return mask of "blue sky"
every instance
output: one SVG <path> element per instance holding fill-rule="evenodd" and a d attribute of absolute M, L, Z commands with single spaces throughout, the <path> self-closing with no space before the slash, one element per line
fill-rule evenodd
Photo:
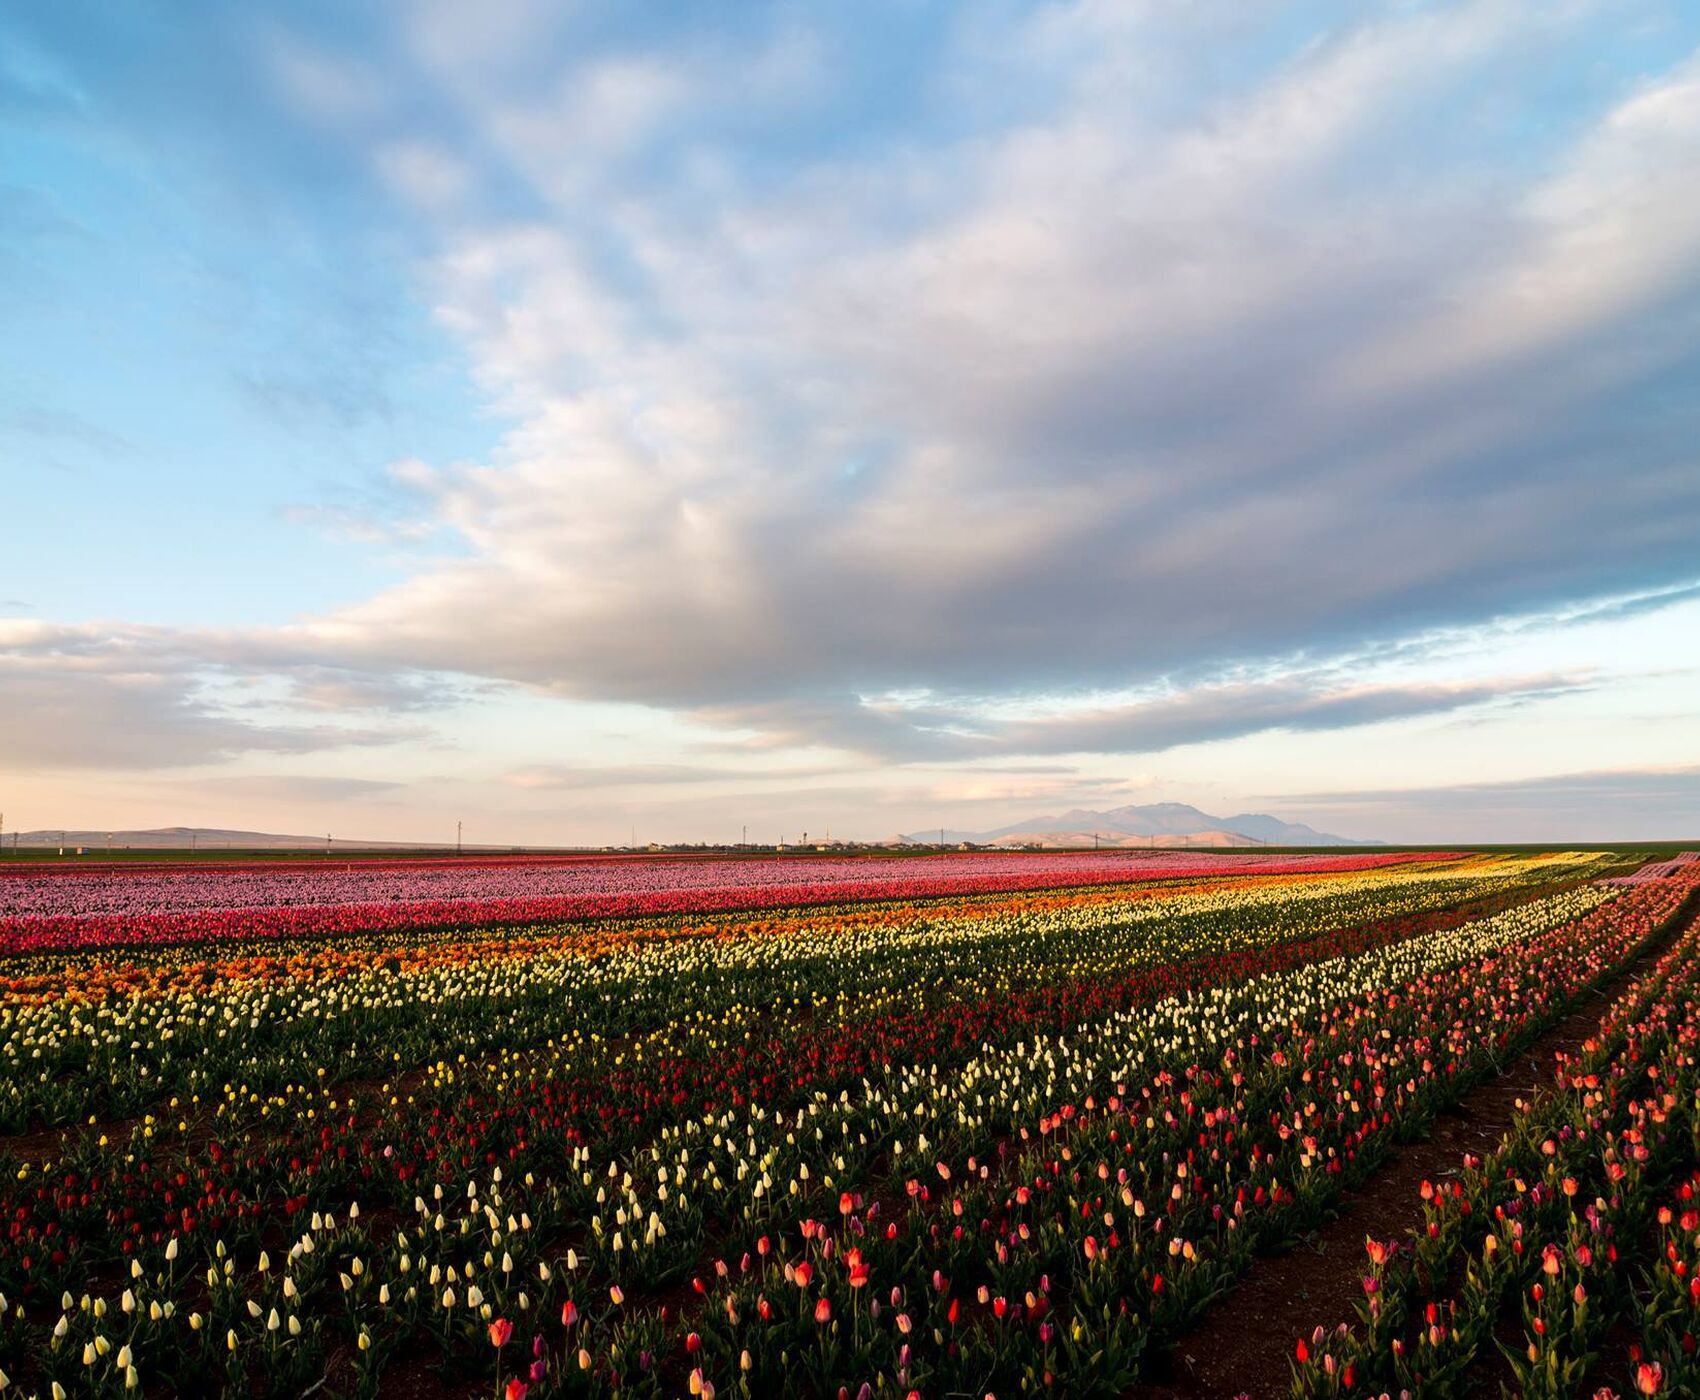
<path fill-rule="evenodd" d="M 1636 836 L 1700 830 L 1700 551 L 1700 14 L 1679 3 L 1171 4 L 568 7 L 504 0 L 487 6 L 26 6 L 0 17 L 0 769 L 14 826 L 200 824 L 430 838 L 459 817 L 493 841 L 682 837 L 990 826 L 1040 811 L 1177 797 L 1219 812 L 1256 806 L 1388 839 Z"/>

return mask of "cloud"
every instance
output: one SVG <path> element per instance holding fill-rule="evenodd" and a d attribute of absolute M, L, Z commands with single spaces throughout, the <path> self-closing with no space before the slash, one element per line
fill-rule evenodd
<path fill-rule="evenodd" d="M 1408 328 L 1403 340 L 1360 359 L 1348 382 L 1353 391 L 1421 375 L 1455 377 L 1480 373 L 1497 361 L 1546 352 L 1632 314 L 1676 288 L 1692 291 L 1700 274 L 1695 251 L 1700 242 L 1700 56 L 1694 56 L 1658 81 L 1643 84 L 1612 109 L 1580 142 L 1564 168 L 1531 190 L 1510 212 L 1509 245 L 1477 284 L 1424 325 Z"/>
<path fill-rule="evenodd" d="M 554 90 L 531 102 L 496 108 L 491 123 L 505 150 L 516 156 L 539 184 L 567 198 L 580 191 L 585 173 L 596 174 L 648 139 L 689 94 L 687 79 L 672 62 L 646 55 L 611 55 L 563 74 Z"/>
<path fill-rule="evenodd" d="M 751 748 L 822 746 L 860 751 L 887 760 L 1085 753 L 1146 754 L 1273 731 L 1333 730 L 1534 700 L 1581 690 L 1591 684 L 1585 676 L 1557 675 L 1512 676 L 1465 682 L 1348 684 L 1329 673 L 1191 686 L 1133 700 L 1011 718 L 1009 706 L 975 708 L 925 700 L 880 702 L 850 697 L 838 704 L 785 702 L 709 710 L 705 717 L 718 725 L 752 731 Z"/>
<path fill-rule="evenodd" d="M 332 52 L 327 46 L 316 45 L 280 27 L 268 27 L 264 49 L 266 65 L 274 79 L 300 108 L 331 120 L 364 122 L 378 115 L 388 95 L 380 75 L 373 66 L 347 54 Z"/>
<path fill-rule="evenodd" d="M 1408 840 L 1414 832 L 1433 839 L 1514 841 L 1669 840 L 1700 834 L 1700 766 L 1585 771 L 1523 779 L 1425 788 L 1353 790 L 1287 794 L 1271 799 L 1312 812 L 1378 824 L 1383 831 Z"/>
<path fill-rule="evenodd" d="M 1463 711 L 1490 704 L 1518 703 L 1577 691 L 1589 684 L 1584 678 L 1563 676 L 1504 677 L 1480 682 L 1356 685 L 1319 689 L 1298 679 L 1196 688 L 1159 700 L 1092 711 L 1055 720 L 1011 724 L 1001 735 L 1001 744 L 1017 752 L 1153 753 L 1188 744 L 1217 741 L 1273 730 L 1332 730 Z"/>
<path fill-rule="evenodd" d="M 473 173 L 467 165 L 441 146 L 427 141 L 403 140 L 383 146 L 376 155 L 378 166 L 385 179 L 415 204 L 432 209 L 453 206 L 470 192 L 474 181 Z"/>
<path fill-rule="evenodd" d="M 795 783 L 823 778 L 852 776 L 858 771 L 842 764 L 794 765 L 779 769 L 744 766 L 683 763 L 638 763 L 614 765 L 579 765 L 539 764 L 508 771 L 500 779 L 507 786 L 528 791 L 572 791 L 609 788 L 693 786 L 705 784 L 746 786 Z"/>
<path fill-rule="evenodd" d="M 933 807 L 954 811 L 953 821 L 962 820 L 960 808 L 997 804 L 1007 811 L 1013 803 L 1023 806 L 1022 819 L 1030 816 L 1039 804 L 1078 806 L 1089 803 L 1128 802 L 1153 793 L 1160 783 L 1153 776 L 1143 774 L 1121 777 L 1108 777 L 1021 775 L 976 766 L 960 768 L 912 795 Z"/>
<path fill-rule="evenodd" d="M 334 540 L 381 546 L 412 545 L 426 538 L 434 531 L 430 523 L 397 518 L 390 512 L 358 505 L 336 505 L 321 503 L 301 503 L 284 507 L 280 513 L 284 519 L 309 527 Z"/>
<path fill-rule="evenodd" d="M 0 622 L 0 691 L 5 694 L 6 723 L 0 727 L 0 764 L 17 773 L 51 770 L 167 769 L 216 763 L 247 753 L 304 754 L 344 748 L 388 745 L 422 738 L 418 728 L 254 722 L 210 692 L 207 660 L 171 634 L 116 636 L 100 628 L 69 628 L 15 620 Z"/>
<path fill-rule="evenodd" d="M 1463 98 L 1516 69 L 1520 51 L 1586 46 L 1586 12 L 1479 3 L 1366 17 L 1264 72 L 1252 87 L 1152 117 L 1109 76 L 1139 36 L 1104 52 L 1060 36 L 1055 15 L 1025 61 L 1049 106 L 988 130 L 930 136 L 865 159 L 766 150 L 783 183 L 694 117 L 741 108 L 687 51 L 611 55 L 576 80 L 458 91 L 471 132 L 453 154 L 524 175 L 532 197 L 524 218 L 445 219 L 427 277 L 441 322 L 462 339 L 491 398 L 518 423 L 486 463 L 414 470 L 415 510 L 465 546 L 394 587 L 308 625 L 368 664 L 463 670 L 581 699 L 639 702 L 798 734 L 831 725 L 865 748 L 901 753 L 909 739 L 855 698 L 914 688 L 954 696 L 1133 686 L 1294 651 L 1339 649 L 1689 577 L 1700 508 L 1700 409 L 1660 386 L 1700 351 L 1700 241 L 1683 236 L 1700 148 L 1692 59 L 1605 107 L 1540 164 L 1483 150 L 1494 178 L 1472 179 L 1425 152 L 1437 121 L 1468 147 L 1476 111 Z M 1205 37 L 1155 31 L 1166 42 L 1255 47 L 1257 36 L 1218 14 Z M 585 201 L 562 192 L 569 167 L 604 182 L 610 198 Z M 953 83 L 971 82 L 970 53 L 943 56 Z"/>
<path fill-rule="evenodd" d="M 196 793 L 214 796 L 225 795 L 248 802 L 275 801 L 290 803 L 336 803 L 392 795 L 405 790 L 405 784 L 391 781 L 320 775 L 255 774 L 204 779 L 197 781 L 193 788 Z"/>
<path fill-rule="evenodd" d="M 235 718 L 199 701 L 193 688 L 174 677 L 132 673 L 40 668 L 22 672 L 10 666 L 0 666 L 6 699 L 6 722 L 0 735 L 0 763 L 15 772 L 62 769 L 159 769 L 216 763 L 244 753 L 305 754 L 340 748 L 390 744 L 418 736 L 389 730 L 335 726 L 262 725 Z"/>
<path fill-rule="evenodd" d="M 461 705 L 490 688 L 465 679 L 392 672 L 376 673 L 331 665 L 303 664 L 290 667 L 286 676 L 289 704 L 306 710 L 331 712 L 380 711 L 387 713 L 427 712 Z"/>

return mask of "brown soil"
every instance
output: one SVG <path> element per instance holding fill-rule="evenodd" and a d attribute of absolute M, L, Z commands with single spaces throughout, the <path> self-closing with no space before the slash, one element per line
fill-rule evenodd
<path fill-rule="evenodd" d="M 1211 1307 L 1193 1328 L 1153 1361 L 1152 1380 L 1133 1389 L 1130 1400 L 1203 1400 L 1207 1397 L 1248 1397 L 1252 1400 L 1277 1400 L 1290 1394 L 1295 1343 L 1321 1326 L 1354 1321 L 1367 1267 L 1365 1239 L 1401 1240 L 1422 1223 L 1420 1184 L 1459 1174 L 1464 1153 L 1483 1156 L 1496 1147 L 1514 1114 L 1517 1099 L 1527 1099 L 1550 1081 L 1554 1055 L 1576 1053 L 1597 1030 L 1600 1016 L 1637 971 L 1649 964 L 1685 919 L 1672 921 L 1668 934 L 1575 1005 L 1572 1012 L 1509 1062 L 1499 1075 L 1478 1085 L 1452 1108 L 1437 1116 L 1428 1139 L 1399 1148 L 1368 1180 L 1341 1199 L 1339 1215 L 1284 1254 L 1259 1259 L 1229 1293 Z M 1484 1369 L 1493 1370 L 1498 1356 L 1484 1357 Z"/>

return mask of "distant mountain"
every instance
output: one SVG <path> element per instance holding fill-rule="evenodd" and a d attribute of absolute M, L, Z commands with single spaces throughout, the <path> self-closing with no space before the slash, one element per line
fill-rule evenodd
<path fill-rule="evenodd" d="M 977 844 L 1111 847 L 1115 848 L 1234 847 L 1267 845 L 1306 846 L 1375 844 L 1321 832 L 1303 824 L 1287 822 L 1266 814 L 1245 814 L 1219 818 L 1181 802 L 1125 806 L 1102 811 L 1075 809 L 1060 814 L 1036 817 L 980 833 L 946 829 L 943 834 L 948 843 L 972 842 Z M 939 833 L 921 832 L 903 838 L 914 843 L 937 842 Z"/>
<path fill-rule="evenodd" d="M 48 829 L 4 834 L 5 848 L 39 849 L 82 848 L 96 854 L 108 849 L 119 850 L 322 850 L 326 844 L 326 836 L 291 835 L 224 829 L 178 827 L 143 830 L 72 830 Z M 395 842 L 336 838 L 332 844 L 336 850 L 417 850 L 444 849 L 444 843 Z"/>

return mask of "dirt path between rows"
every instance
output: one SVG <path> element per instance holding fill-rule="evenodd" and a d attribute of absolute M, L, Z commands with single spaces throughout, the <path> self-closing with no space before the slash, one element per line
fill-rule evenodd
<path fill-rule="evenodd" d="M 1434 1120 L 1429 1138 L 1399 1148 L 1367 1181 L 1341 1198 L 1340 1214 L 1284 1254 L 1262 1257 L 1189 1331 L 1153 1360 L 1151 1380 L 1134 1388 L 1129 1400 L 1201 1400 L 1245 1396 L 1253 1400 L 1281 1400 L 1291 1394 L 1291 1364 L 1296 1340 L 1321 1326 L 1355 1322 L 1366 1266 L 1365 1239 L 1401 1240 L 1422 1223 L 1420 1184 L 1458 1175 L 1464 1153 L 1484 1156 L 1497 1146 L 1515 1113 L 1516 1102 L 1551 1084 L 1555 1054 L 1575 1054 L 1597 1030 L 1601 1015 L 1638 972 L 1645 970 L 1696 915 L 1687 907 L 1637 957 L 1577 1003 L 1571 1012 L 1511 1060 L 1497 1077 L 1483 1082 Z"/>

